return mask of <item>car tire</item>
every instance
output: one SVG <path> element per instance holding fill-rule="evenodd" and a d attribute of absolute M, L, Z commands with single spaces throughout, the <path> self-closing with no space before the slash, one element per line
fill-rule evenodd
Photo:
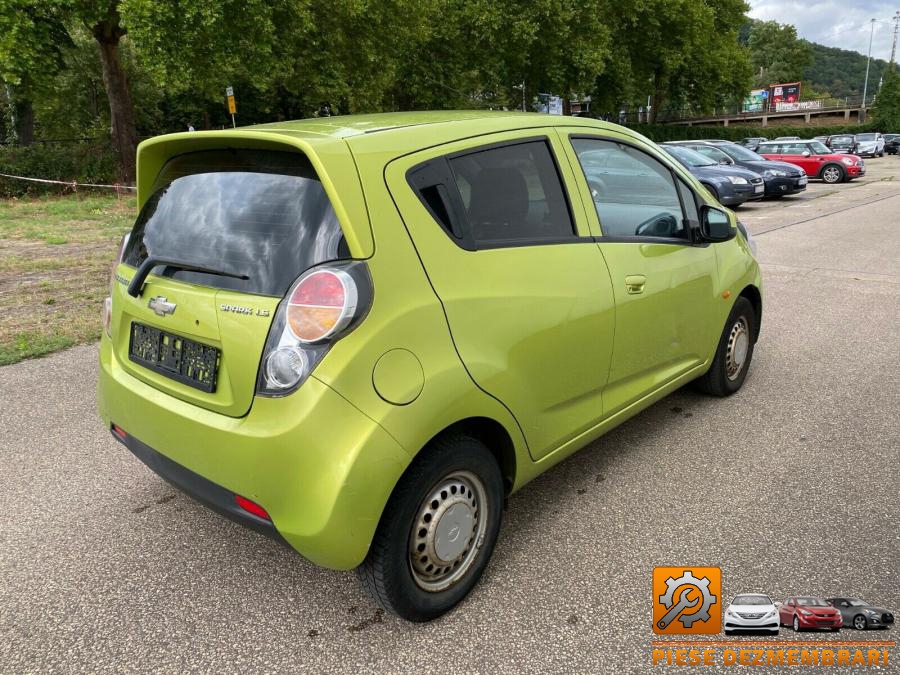
<path fill-rule="evenodd" d="M 422 622 L 437 618 L 451 609 L 465 597 L 478 581 L 492 554 L 499 532 L 505 495 L 503 477 L 495 458 L 482 442 L 463 433 L 433 440 L 412 463 L 396 486 L 383 513 L 365 561 L 356 569 L 361 584 L 381 608 L 409 621 Z M 458 529 L 455 540 L 448 538 Z"/>
<path fill-rule="evenodd" d="M 756 316 L 751 303 L 745 297 L 738 297 L 732 309 L 720 338 L 716 352 L 709 370 L 697 380 L 698 387 L 707 394 L 718 396 L 728 396 L 739 390 L 744 382 L 752 359 L 756 330 Z"/>
<path fill-rule="evenodd" d="M 839 164 L 827 164 L 822 169 L 819 176 L 825 183 L 832 184 L 837 184 L 846 181 L 846 171 Z"/>
<path fill-rule="evenodd" d="M 793 619 L 792 625 L 794 632 L 798 632 L 797 633 L 801 632 L 801 628 L 800 626 L 798 617 L 795 615 Z"/>
<path fill-rule="evenodd" d="M 867 627 L 867 619 L 861 614 L 859 614 L 854 617 L 853 622 L 853 627 L 857 630 L 865 630 Z"/>

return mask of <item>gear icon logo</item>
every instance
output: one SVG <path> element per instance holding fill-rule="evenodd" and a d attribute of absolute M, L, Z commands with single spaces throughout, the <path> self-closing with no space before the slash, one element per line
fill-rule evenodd
<path fill-rule="evenodd" d="M 722 625 L 721 598 L 722 579 L 721 569 L 717 567 L 658 567 L 653 570 L 653 631 L 658 634 L 719 634 Z"/>

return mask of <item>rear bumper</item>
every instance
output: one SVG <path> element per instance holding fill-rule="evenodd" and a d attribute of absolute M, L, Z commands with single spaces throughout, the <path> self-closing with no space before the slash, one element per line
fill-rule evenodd
<path fill-rule="evenodd" d="M 275 528 L 273 523 L 239 508 L 235 500 L 236 494 L 173 461 L 127 433 L 124 439 L 113 433 L 113 437 L 124 445 L 139 459 L 157 474 L 172 485 L 203 504 L 227 518 L 278 541 L 284 545 L 288 545 Z"/>
<path fill-rule="evenodd" d="M 225 416 L 172 397 L 131 376 L 120 366 L 105 335 L 101 341 L 97 407 L 108 429 L 114 423 L 126 432 L 130 449 L 161 476 L 225 515 L 234 517 L 221 503 L 240 495 L 260 505 L 271 516 L 274 532 L 264 530 L 267 526 L 240 515 L 241 522 L 282 539 L 313 563 L 336 569 L 352 569 L 364 560 L 386 501 L 412 457 L 379 425 L 322 382 L 311 376 L 294 394 L 280 398 L 255 398 L 250 412 L 242 419 Z"/>

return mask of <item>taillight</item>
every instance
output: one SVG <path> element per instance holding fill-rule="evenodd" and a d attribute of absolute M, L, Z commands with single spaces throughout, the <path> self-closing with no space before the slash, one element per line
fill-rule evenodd
<path fill-rule="evenodd" d="M 372 298 L 371 282 L 365 262 L 354 262 L 346 264 L 331 264 L 313 269 L 303 274 L 290 289 L 274 317 L 262 359 L 257 391 L 260 395 L 279 396 L 292 392 L 306 379 L 331 346 L 357 324 L 368 308 Z"/>
<path fill-rule="evenodd" d="M 102 310 L 102 320 L 106 334 L 111 338 L 112 310 L 112 299 L 116 282 L 116 270 L 123 259 L 124 253 L 128 243 L 130 235 L 126 233 L 122 238 L 120 242 L 117 255 L 113 263 L 110 271 L 109 288 L 110 295 L 104 299 Z"/>
<path fill-rule="evenodd" d="M 303 343 L 319 342 L 332 336 L 344 329 L 352 319 L 356 311 L 357 295 L 356 283 L 347 272 L 337 269 L 321 269 L 301 278 L 291 292 L 287 309 L 287 323 L 293 335 Z"/>

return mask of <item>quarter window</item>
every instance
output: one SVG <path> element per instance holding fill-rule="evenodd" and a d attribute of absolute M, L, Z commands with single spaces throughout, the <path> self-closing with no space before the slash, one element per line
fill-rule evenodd
<path fill-rule="evenodd" d="M 574 238 L 575 232 L 565 193 L 554 160 L 545 141 L 531 141 L 487 149 L 452 157 L 449 162 L 467 219 L 472 238 L 476 244 L 492 246 Z"/>
<path fill-rule="evenodd" d="M 598 216 L 604 237 L 650 237 L 687 239 L 688 235 L 678 191 L 672 172 L 662 163 L 648 154 L 629 145 L 606 140 L 575 138 L 572 142 L 588 184 Z"/>

